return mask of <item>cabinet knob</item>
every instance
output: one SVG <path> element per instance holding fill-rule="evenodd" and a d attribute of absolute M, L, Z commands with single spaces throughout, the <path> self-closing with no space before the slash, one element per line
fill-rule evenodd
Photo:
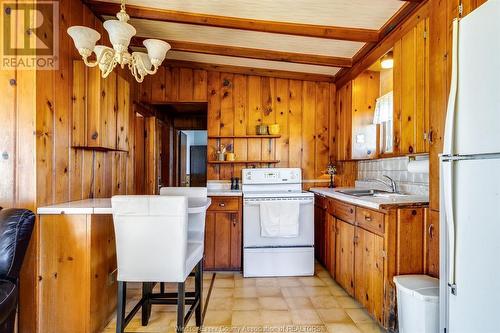
<path fill-rule="evenodd" d="M 225 207 L 225 203 L 219 203 L 220 208 L 221 207 Z"/>
<path fill-rule="evenodd" d="M 434 225 L 432 224 L 430 224 L 428 230 L 429 236 L 432 240 L 434 237 Z"/>
<path fill-rule="evenodd" d="M 364 220 L 369 222 L 373 220 L 372 219 L 371 216 L 367 215 L 366 214 L 364 218 L 366 219 Z"/>
<path fill-rule="evenodd" d="M 350 212 L 351 214 L 355 212 L 354 211 L 351 207 Z"/>
<path fill-rule="evenodd" d="M 96 132 L 94 132 L 91 137 L 94 141 L 95 140 L 98 138 L 98 133 Z"/>

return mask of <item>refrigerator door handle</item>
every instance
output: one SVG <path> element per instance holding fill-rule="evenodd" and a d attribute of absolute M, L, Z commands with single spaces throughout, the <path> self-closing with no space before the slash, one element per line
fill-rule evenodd
<path fill-rule="evenodd" d="M 448 274 L 448 285 L 451 289 L 452 294 L 456 295 L 455 273 L 456 255 L 456 232 L 454 214 L 454 200 L 453 196 L 454 186 L 453 182 L 454 174 L 454 161 L 450 160 L 442 163 L 443 177 L 443 196 L 447 231 L 448 235 Z"/>
<path fill-rule="evenodd" d="M 452 68 L 449 97 L 448 101 L 445 125 L 444 140 L 443 155 L 454 155 L 454 138 L 455 116 L 455 112 L 456 102 L 458 90 L 458 51 L 459 19 L 455 18 L 453 21 L 452 48 Z"/>

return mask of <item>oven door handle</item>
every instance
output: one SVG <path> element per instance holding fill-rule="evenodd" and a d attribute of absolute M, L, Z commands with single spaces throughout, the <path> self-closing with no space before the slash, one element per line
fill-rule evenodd
<path fill-rule="evenodd" d="M 252 200 L 247 199 L 244 201 L 244 205 L 249 206 L 259 206 L 261 202 L 262 203 L 271 202 L 276 201 L 274 202 L 293 201 L 299 201 L 300 205 L 312 204 L 313 203 L 313 199 L 303 199 L 295 200 L 293 199 L 289 200 L 285 199 L 273 200 Z"/>

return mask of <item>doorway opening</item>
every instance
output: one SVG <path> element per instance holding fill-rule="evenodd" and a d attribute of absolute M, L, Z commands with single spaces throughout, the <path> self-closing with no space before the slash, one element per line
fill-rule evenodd
<path fill-rule="evenodd" d="M 205 187 L 207 180 L 207 103 L 201 103 L 188 102 L 184 103 L 175 103 L 156 106 L 162 124 L 160 132 L 161 137 L 160 142 L 159 184 L 162 186 L 195 187 Z"/>
<path fill-rule="evenodd" d="M 183 130 L 179 132 L 180 137 L 179 140 L 179 155 L 180 155 L 178 168 L 180 177 L 178 186 L 195 187 L 206 187 L 207 177 L 207 130 Z"/>

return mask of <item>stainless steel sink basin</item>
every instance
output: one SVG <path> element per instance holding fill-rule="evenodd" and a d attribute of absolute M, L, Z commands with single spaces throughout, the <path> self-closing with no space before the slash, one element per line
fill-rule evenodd
<path fill-rule="evenodd" d="M 374 196 L 378 194 L 382 194 L 391 193 L 386 191 L 373 189 L 348 189 L 344 190 L 340 190 L 337 192 L 344 194 L 358 197 L 369 196 Z"/>

